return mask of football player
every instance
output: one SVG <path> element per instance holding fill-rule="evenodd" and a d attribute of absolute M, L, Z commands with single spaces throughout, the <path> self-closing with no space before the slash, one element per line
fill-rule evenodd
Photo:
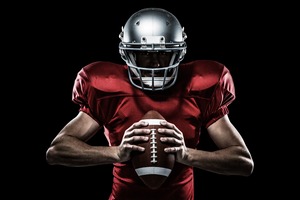
<path fill-rule="evenodd" d="M 187 63 L 183 63 L 187 48 L 186 40 L 187 36 L 183 27 L 175 16 L 166 10 L 159 8 L 146 8 L 136 12 L 129 18 L 119 34 L 120 41 L 119 48 L 120 55 L 125 63 L 121 64 L 99 61 L 88 64 L 79 71 L 74 82 L 72 101 L 80 106 L 78 114 L 65 125 L 53 140 L 46 154 L 47 162 L 51 165 L 61 165 L 73 167 L 82 166 L 91 166 L 113 164 L 113 182 L 110 200 L 116 200 L 128 199 L 133 200 L 158 199 L 194 200 L 194 168 L 225 175 L 250 176 L 255 166 L 252 157 L 241 135 L 229 119 L 229 106 L 235 99 L 235 89 L 233 79 L 228 68 L 219 62 L 210 60 L 197 60 Z M 176 161 L 172 171 L 168 178 L 160 188 L 153 190 L 144 185 L 136 173 L 131 162 L 132 152 L 141 152 L 146 150 L 137 143 L 148 141 L 150 130 L 141 128 L 148 125 L 139 119 L 150 110 L 156 110 L 166 119 L 162 124 L 165 128 L 159 130 L 164 136 L 161 141 L 171 146 L 164 149 L 166 153 L 175 154 Z M 219 149 L 214 151 L 207 151 L 197 148 L 202 129 L 206 129 L 209 136 Z M 109 145 L 105 146 L 90 145 L 87 141 L 100 131 L 103 130 Z"/>

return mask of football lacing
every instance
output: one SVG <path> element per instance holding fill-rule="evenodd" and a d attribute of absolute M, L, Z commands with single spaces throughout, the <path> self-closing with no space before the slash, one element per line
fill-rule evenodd
<path fill-rule="evenodd" d="M 150 141 L 151 147 L 150 145 L 151 153 L 151 163 L 157 163 L 157 147 L 156 134 L 155 130 L 157 129 L 151 129 L 150 137 Z"/>

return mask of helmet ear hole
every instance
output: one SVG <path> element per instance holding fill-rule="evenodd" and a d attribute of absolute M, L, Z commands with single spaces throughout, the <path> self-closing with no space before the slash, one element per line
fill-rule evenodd
<path fill-rule="evenodd" d="M 186 53 L 186 49 L 183 49 L 180 54 L 179 59 L 180 61 L 184 59 Z"/>

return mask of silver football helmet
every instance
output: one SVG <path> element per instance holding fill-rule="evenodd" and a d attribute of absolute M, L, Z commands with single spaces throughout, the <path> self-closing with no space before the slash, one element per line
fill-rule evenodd
<path fill-rule="evenodd" d="M 179 64 L 184 58 L 186 51 L 186 44 L 185 40 L 187 36 L 183 28 L 177 18 L 172 14 L 164 9 L 156 8 L 146 8 L 135 13 L 128 19 L 119 36 L 121 40 L 119 44 L 119 51 L 122 59 L 125 61 L 129 68 L 128 73 L 131 83 L 138 88 L 145 90 L 149 90 L 153 91 L 166 89 L 174 85 L 177 78 Z M 137 66 L 136 61 L 136 55 L 137 51 L 150 52 L 171 52 L 172 54 L 169 66 L 152 68 Z"/>

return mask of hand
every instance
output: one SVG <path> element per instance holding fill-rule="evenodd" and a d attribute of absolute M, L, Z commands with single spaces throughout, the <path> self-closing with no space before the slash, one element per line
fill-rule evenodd
<path fill-rule="evenodd" d="M 131 158 L 131 152 L 134 151 L 138 151 L 142 152 L 146 149 L 142 147 L 135 144 L 137 143 L 146 141 L 150 140 L 148 134 L 151 132 L 150 129 L 142 129 L 142 127 L 144 127 L 148 125 L 148 123 L 144 121 L 140 121 L 133 124 L 126 130 L 124 134 L 121 142 L 119 146 L 118 147 L 119 150 L 118 155 L 121 163 L 130 160 Z"/>
<path fill-rule="evenodd" d="M 173 124 L 166 121 L 161 122 L 161 124 L 167 128 L 159 128 L 158 131 L 159 132 L 165 135 L 165 137 L 161 137 L 161 141 L 165 143 L 168 143 L 172 146 L 170 147 L 165 148 L 165 152 L 170 153 L 175 153 L 176 155 L 176 161 L 181 163 L 187 154 L 187 148 L 185 144 L 183 133 Z"/>

